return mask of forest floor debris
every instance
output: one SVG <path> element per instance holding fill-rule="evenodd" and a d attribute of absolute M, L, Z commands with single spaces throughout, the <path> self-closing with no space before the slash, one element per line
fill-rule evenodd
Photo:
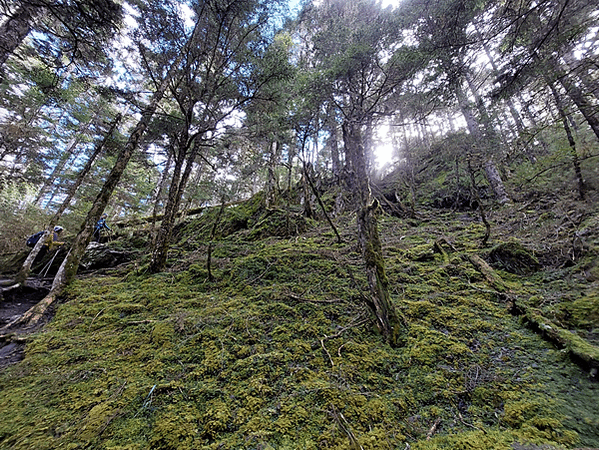
<path fill-rule="evenodd" d="M 488 249 L 479 248 L 479 235 L 485 231 L 474 215 L 463 221 L 456 213 L 436 214 L 418 220 L 381 216 L 380 224 L 392 297 L 409 330 L 406 348 L 392 349 L 383 343 L 358 297 L 366 282 L 360 270 L 360 256 L 351 240 L 353 221 L 338 218 L 344 243 L 339 244 L 328 227 L 311 224 L 305 233 L 279 237 L 244 227 L 214 241 L 212 260 L 213 281 L 209 281 L 204 258 L 208 218 L 191 219 L 180 227 L 167 273 L 146 274 L 147 255 L 129 264 L 82 276 L 69 289 L 52 322 L 27 338 L 25 360 L 5 368 L 0 377 L 0 411 L 11 411 L 11 420 L 0 423 L 0 443 L 13 449 L 70 447 L 182 449 L 286 448 L 443 449 L 463 448 L 486 449 L 599 447 L 599 383 L 573 363 L 568 353 L 554 347 L 508 311 L 508 296 L 523 299 L 564 326 L 579 326 L 590 340 L 597 325 L 592 314 L 594 284 L 573 265 L 560 270 L 559 265 L 523 277 L 500 268 L 473 264 L 467 256 L 486 258 Z M 500 293 L 488 279 L 494 273 L 506 289 Z M 500 226 L 496 226 L 489 245 L 502 241 Z M 239 214 L 230 212 L 229 216 L 239 224 Z M 124 240 L 113 245 L 128 247 Z"/>

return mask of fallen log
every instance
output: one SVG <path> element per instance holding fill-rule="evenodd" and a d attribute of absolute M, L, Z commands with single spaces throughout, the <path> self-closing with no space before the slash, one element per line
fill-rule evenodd
<path fill-rule="evenodd" d="M 466 257 L 485 278 L 490 285 L 497 291 L 501 293 L 505 293 L 509 291 L 509 289 L 503 280 L 495 271 L 495 270 L 480 257 L 477 255 L 467 255 Z"/>
<path fill-rule="evenodd" d="M 559 348 L 566 350 L 573 361 L 584 369 L 588 371 L 591 378 L 595 380 L 599 380 L 599 348 L 588 342 L 572 331 L 562 328 L 545 318 L 539 311 L 534 308 L 519 304 L 513 299 L 510 308 L 511 313 L 517 315 L 522 315 L 528 323 L 532 329 Z"/>

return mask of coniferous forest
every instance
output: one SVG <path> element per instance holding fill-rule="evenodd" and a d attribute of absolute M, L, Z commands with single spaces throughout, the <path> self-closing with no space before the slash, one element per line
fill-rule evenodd
<path fill-rule="evenodd" d="M 424 450 L 447 449 L 547 450 L 599 449 L 599 4 L 586 0 L 300 0 L 0 0 L 0 449 L 248 449 Z"/>

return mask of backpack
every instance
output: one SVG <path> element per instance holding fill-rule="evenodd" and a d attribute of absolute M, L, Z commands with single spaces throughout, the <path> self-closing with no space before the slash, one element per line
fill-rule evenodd
<path fill-rule="evenodd" d="M 27 239 L 26 244 L 29 247 L 35 247 L 36 244 L 43 235 L 45 231 L 41 231 L 37 233 L 33 235 L 32 235 Z"/>

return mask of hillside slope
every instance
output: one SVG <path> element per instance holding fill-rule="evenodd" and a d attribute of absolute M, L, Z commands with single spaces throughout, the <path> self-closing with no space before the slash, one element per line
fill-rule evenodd
<path fill-rule="evenodd" d="M 27 339 L 25 358 L 0 372 L 0 449 L 408 449 L 474 449 L 599 448 L 599 389 L 596 365 L 599 342 L 599 215 L 588 204 L 540 202 L 488 212 L 492 228 L 490 246 L 479 248 L 484 227 L 474 212 L 421 211 L 412 219 L 381 215 L 380 225 L 392 297 L 409 331 L 407 346 L 393 350 L 377 335 L 360 295 L 366 291 L 353 217 L 336 217 L 344 242 L 339 245 L 324 222 L 307 221 L 292 212 L 275 210 L 259 216 L 245 204 L 228 208 L 219 225 L 220 236 L 211 243 L 211 282 L 205 265 L 210 232 L 217 213 L 210 210 L 179 225 L 168 272 L 147 275 L 147 251 L 136 261 L 110 269 L 84 274 L 71 286 L 51 322 Z M 144 230 L 124 230 L 120 238 L 108 244 L 113 248 L 143 247 Z"/>

